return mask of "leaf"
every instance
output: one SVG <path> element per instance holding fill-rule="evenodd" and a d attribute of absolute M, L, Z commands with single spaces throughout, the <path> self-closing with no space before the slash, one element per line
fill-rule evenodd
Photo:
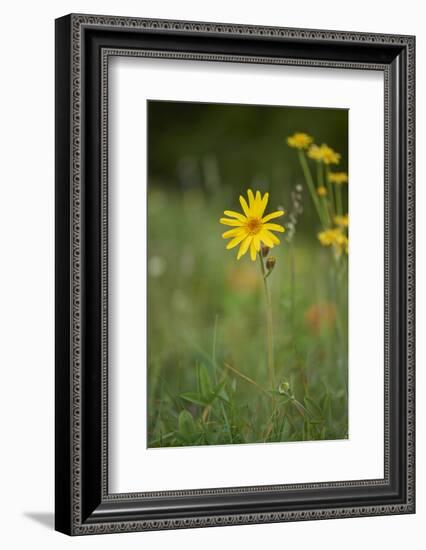
<path fill-rule="evenodd" d="M 330 424 L 332 419 L 331 400 L 330 396 L 327 392 L 323 397 L 321 406 L 323 415 L 326 420 Z"/>
<path fill-rule="evenodd" d="M 185 392 L 180 394 L 180 397 L 185 400 L 198 405 L 203 406 L 207 406 L 210 402 L 203 397 L 203 396 L 196 392 Z"/>
<path fill-rule="evenodd" d="M 318 419 L 322 419 L 323 415 L 321 410 L 319 406 L 310 398 L 305 396 L 304 401 L 305 405 L 308 410 L 312 415 L 314 418 Z"/>
<path fill-rule="evenodd" d="M 281 429 L 280 441 L 288 441 L 290 436 L 290 425 L 286 416 L 284 416 Z"/>
<path fill-rule="evenodd" d="M 205 366 L 200 364 L 199 369 L 199 376 L 200 388 L 200 392 L 203 398 L 209 401 L 211 399 L 213 391 L 211 382 L 209 374 Z"/>
<path fill-rule="evenodd" d="M 184 410 L 179 413 L 178 422 L 179 430 L 180 434 L 186 438 L 190 437 L 194 434 L 195 430 L 195 425 L 194 420 L 190 412 L 186 410 Z"/>
<path fill-rule="evenodd" d="M 169 439 L 175 435 L 175 432 L 169 432 L 171 433 L 161 434 L 157 439 L 150 441 L 148 446 L 151 447 L 155 447 L 159 446 L 162 447 L 165 440 Z"/>
<path fill-rule="evenodd" d="M 225 389 L 226 381 L 227 380 L 223 380 L 223 381 L 216 385 L 216 386 L 210 397 L 210 402 L 212 402 L 218 397 L 222 397 L 222 393 L 224 393 L 226 398 L 227 396 Z"/>
<path fill-rule="evenodd" d="M 224 401 L 229 403 L 229 397 L 226 391 L 225 387 L 221 387 L 220 389 L 219 387 L 219 391 L 216 390 L 215 394 L 219 397 Z"/>

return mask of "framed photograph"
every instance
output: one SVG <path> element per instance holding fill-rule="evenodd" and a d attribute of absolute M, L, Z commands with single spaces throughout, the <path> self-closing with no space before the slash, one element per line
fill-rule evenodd
<path fill-rule="evenodd" d="M 56 22 L 56 530 L 73 535 L 414 513 L 414 301 L 415 37 L 405 36 L 71 14 Z"/>

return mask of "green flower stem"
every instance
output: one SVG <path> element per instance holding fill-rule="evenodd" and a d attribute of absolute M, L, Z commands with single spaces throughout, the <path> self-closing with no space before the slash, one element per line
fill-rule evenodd
<path fill-rule="evenodd" d="M 322 197 L 322 202 L 324 207 L 325 213 L 326 211 L 327 226 L 330 227 L 333 225 L 332 222 L 331 211 L 330 206 L 326 198 L 327 197 Z"/>
<path fill-rule="evenodd" d="M 329 169 L 327 165 L 325 168 L 326 173 L 326 177 L 327 187 L 329 198 L 330 210 L 331 218 L 333 219 L 336 211 L 335 206 L 334 193 L 332 183 L 330 182 L 329 175 Z"/>
<path fill-rule="evenodd" d="M 293 238 L 290 242 L 289 252 L 290 266 L 290 283 L 291 293 L 290 298 L 291 302 L 291 317 L 293 340 L 294 344 L 296 335 L 295 332 L 295 264 L 294 249 Z"/>
<path fill-rule="evenodd" d="M 324 216 L 327 222 L 327 226 L 328 224 L 329 228 L 332 224 L 331 214 L 329 205 L 326 197 L 325 196 L 321 198 L 321 202 L 323 207 L 324 212 Z M 317 175 L 318 185 L 322 187 L 324 187 L 324 173 L 323 166 L 321 161 L 316 161 L 317 163 Z"/>
<path fill-rule="evenodd" d="M 340 184 L 336 184 L 336 202 L 337 214 L 340 216 L 342 216 L 343 212 L 342 199 L 342 191 L 341 186 Z"/>
<path fill-rule="evenodd" d="M 272 395 L 272 407 L 275 408 L 275 376 L 274 357 L 273 334 L 273 329 L 272 306 L 271 299 L 264 262 L 261 253 L 258 253 L 262 276 L 263 279 L 266 303 L 267 331 L 267 357 L 269 376 Z"/>
<path fill-rule="evenodd" d="M 298 152 L 301 165 L 308 188 L 319 218 L 322 225 L 325 230 L 327 228 L 327 224 L 324 218 L 319 200 L 316 191 L 314 183 L 311 172 L 309 168 L 307 160 L 305 155 L 303 151 L 299 150 Z"/>

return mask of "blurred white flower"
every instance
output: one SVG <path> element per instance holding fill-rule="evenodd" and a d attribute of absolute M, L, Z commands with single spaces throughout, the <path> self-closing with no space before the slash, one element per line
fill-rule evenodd
<path fill-rule="evenodd" d="M 151 277 L 159 277 L 165 273 L 167 265 L 165 259 L 159 256 L 154 256 L 149 259 L 148 264 L 148 272 Z"/>
<path fill-rule="evenodd" d="M 174 308 L 178 311 L 183 312 L 188 311 L 190 308 L 190 303 L 187 297 L 183 291 L 179 289 L 177 289 L 173 292 L 172 299 L 172 304 Z"/>

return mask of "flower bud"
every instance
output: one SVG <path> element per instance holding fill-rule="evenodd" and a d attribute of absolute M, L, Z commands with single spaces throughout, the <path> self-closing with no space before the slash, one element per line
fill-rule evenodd
<path fill-rule="evenodd" d="M 290 385 L 289 382 L 285 381 L 280 383 L 278 390 L 280 394 L 286 394 L 288 393 L 290 389 Z"/>
<path fill-rule="evenodd" d="M 267 257 L 269 253 L 270 249 L 271 248 L 267 246 L 262 243 L 261 244 L 261 252 L 263 257 Z"/>
<path fill-rule="evenodd" d="M 270 272 L 273 270 L 273 269 L 276 263 L 276 258 L 272 256 L 271 256 L 267 258 L 266 263 L 266 267 L 269 273 Z"/>

